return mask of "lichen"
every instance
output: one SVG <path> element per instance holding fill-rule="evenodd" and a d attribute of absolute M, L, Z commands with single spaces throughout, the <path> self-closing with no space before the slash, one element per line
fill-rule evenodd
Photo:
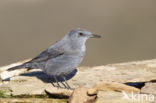
<path fill-rule="evenodd" d="M 0 98 L 6 98 L 10 96 L 6 95 L 6 92 L 1 90 L 0 91 Z"/>

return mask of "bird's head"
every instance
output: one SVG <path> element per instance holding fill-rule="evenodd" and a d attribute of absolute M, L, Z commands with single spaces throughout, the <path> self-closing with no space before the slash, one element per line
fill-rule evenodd
<path fill-rule="evenodd" d="M 92 38 L 99 38 L 102 36 L 94 34 L 84 29 L 78 28 L 76 29 L 74 29 L 70 31 L 68 35 L 70 38 L 71 39 L 75 41 L 76 42 L 77 41 L 78 42 L 82 42 L 83 43 L 84 42 L 85 43 L 87 39 Z"/>

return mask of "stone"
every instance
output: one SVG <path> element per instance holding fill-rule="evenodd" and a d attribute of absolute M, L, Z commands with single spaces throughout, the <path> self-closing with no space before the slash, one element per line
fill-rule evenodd
<path fill-rule="evenodd" d="M 72 90 L 59 88 L 59 89 L 56 87 L 52 87 L 54 86 L 50 83 L 52 82 L 51 79 L 52 79 L 51 76 L 49 76 L 45 74 L 39 70 L 38 69 L 33 69 L 35 70 L 28 71 L 27 73 L 23 74 L 19 75 L 21 76 L 16 76 L 11 78 L 10 81 L 4 81 L 0 86 L 0 90 L 4 90 L 5 87 L 6 94 L 12 95 L 12 96 L 29 95 L 45 95 L 47 93 L 54 95 L 61 96 L 65 96 L 69 97 L 72 93 L 73 92 Z M 9 83 L 4 83 L 7 82 Z"/>
<path fill-rule="evenodd" d="M 147 82 L 152 80 L 156 80 L 156 59 L 152 59 L 154 60 L 141 61 L 135 62 L 122 63 L 105 65 L 105 66 L 85 67 L 81 67 L 77 68 L 77 71 L 74 71 L 71 76 L 69 76 L 67 77 L 69 85 L 73 88 L 77 88 L 81 86 L 88 88 L 92 88 L 97 82 L 103 82 L 101 81 L 108 82 L 126 83 Z M 12 74 L 10 80 L 8 83 L 2 82 L 0 84 L 0 89 L 1 89 L 5 87 L 6 89 L 11 91 L 6 91 L 9 93 L 7 94 L 20 95 L 25 95 L 30 94 L 28 95 L 39 94 L 45 94 L 45 90 L 47 90 L 47 88 L 51 88 L 51 81 L 53 81 L 52 77 L 48 76 L 41 71 L 42 70 L 36 69 L 28 71 L 23 71 L 21 68 L 20 70 L 16 70 L 20 73 L 13 73 L 14 72 L 15 71 L 11 71 L 13 75 Z M 0 67 L 0 74 L 6 70 L 7 70 L 7 67 L 12 67 L 13 65 L 15 66 L 19 63 L 15 63 L 8 66 Z"/>
<path fill-rule="evenodd" d="M 49 84 L 46 84 L 40 80 L 39 80 L 35 78 L 30 79 L 32 78 L 30 77 L 29 79 L 29 77 L 26 79 L 21 79 L 21 78 L 17 80 L 12 81 L 8 84 L 5 84 L 5 86 L 10 88 L 11 95 L 15 96 L 24 95 L 35 95 L 46 94 L 45 92 L 45 88 L 47 88 L 53 85 Z"/>
<path fill-rule="evenodd" d="M 94 103 L 95 97 L 96 96 L 88 96 L 87 94 L 88 88 L 82 87 L 78 87 L 80 88 L 76 88 L 69 99 L 69 103 Z"/>
<path fill-rule="evenodd" d="M 44 81 L 42 81 L 42 80 L 32 76 L 33 77 L 29 76 L 18 76 L 11 78 L 11 81 L 9 83 L 0 85 L 0 90 L 5 88 L 7 90 L 6 93 L 12 95 L 12 96 L 29 95 L 45 95 L 48 91 L 51 94 L 63 96 L 68 96 L 68 97 L 72 94 L 72 90 L 64 89 L 59 88 L 61 89 L 59 89 L 55 87 L 53 87 L 53 86 L 50 82 L 50 77 L 46 75 L 43 73 L 41 73 L 40 76 L 44 78 Z M 46 92 L 45 91 L 46 89 Z"/>
<path fill-rule="evenodd" d="M 67 103 L 67 99 L 55 99 L 41 98 L 1 98 L 0 101 L 0 103 Z"/>
<path fill-rule="evenodd" d="M 126 83 L 133 82 L 131 83 L 140 82 L 147 82 L 151 80 L 156 79 L 156 70 L 153 66 L 149 66 L 150 63 L 151 65 L 156 63 L 156 60 L 148 60 L 150 61 L 133 62 L 126 63 L 112 64 L 103 66 L 89 67 L 82 67 L 78 68 L 77 76 L 76 74 L 69 82 L 71 84 L 73 84 L 77 87 L 76 85 L 80 86 L 84 86 L 89 88 L 93 86 L 99 81 L 113 81 L 121 83 Z"/>
<path fill-rule="evenodd" d="M 151 100 L 144 98 L 143 99 L 138 96 L 139 95 L 141 94 L 136 94 L 138 95 L 134 98 L 131 93 L 128 93 L 124 94 L 120 92 L 110 91 L 99 91 L 97 95 L 97 99 L 96 99 L 95 103 L 154 103 L 155 100 Z"/>
<path fill-rule="evenodd" d="M 9 71 L 5 71 L 0 74 L 0 78 L 3 80 L 9 80 L 10 77 L 16 76 L 21 74 L 27 71 L 25 70 L 27 69 L 19 69 L 21 70 L 16 70 L 8 72 Z"/>
<path fill-rule="evenodd" d="M 149 82 L 144 84 L 146 85 L 141 89 L 141 93 L 145 93 L 152 94 L 156 96 L 156 83 Z"/>
<path fill-rule="evenodd" d="M 120 83 L 114 82 L 98 82 L 94 87 L 88 90 L 88 94 L 90 95 L 94 95 L 97 94 L 98 91 L 115 91 L 122 92 L 123 91 L 129 93 L 131 92 L 138 93 L 140 92 L 140 89 L 130 86 Z"/>
<path fill-rule="evenodd" d="M 45 91 L 50 94 L 53 95 L 59 95 L 57 96 L 61 95 L 59 96 L 65 96 L 66 98 L 66 96 L 69 97 L 70 97 L 73 91 L 72 89 L 67 89 L 61 88 L 51 87 L 53 86 L 46 88 Z"/>

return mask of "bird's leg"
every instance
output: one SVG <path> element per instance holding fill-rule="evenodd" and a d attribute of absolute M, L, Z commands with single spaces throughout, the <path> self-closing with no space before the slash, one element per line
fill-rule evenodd
<path fill-rule="evenodd" d="M 66 78 L 62 75 L 60 76 L 64 79 L 66 86 L 64 86 L 68 88 L 68 89 L 72 88 L 68 85 Z"/>
<path fill-rule="evenodd" d="M 54 86 L 52 87 L 56 87 L 52 81 L 51 84 Z"/>
<path fill-rule="evenodd" d="M 58 86 L 59 89 L 61 87 L 58 81 L 56 76 L 54 76 L 54 78 Z"/>
<path fill-rule="evenodd" d="M 69 88 L 64 84 L 61 80 L 62 85 L 66 88 Z"/>

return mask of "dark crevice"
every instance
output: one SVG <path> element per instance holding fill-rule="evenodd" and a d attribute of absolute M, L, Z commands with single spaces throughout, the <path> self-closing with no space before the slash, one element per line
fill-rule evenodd
<path fill-rule="evenodd" d="M 69 99 L 69 96 L 62 95 L 56 94 L 52 94 L 46 91 L 45 91 L 47 95 L 49 98 L 58 99 Z"/>
<path fill-rule="evenodd" d="M 129 86 L 135 87 L 139 89 L 140 89 L 145 86 L 145 83 L 147 82 L 126 82 L 128 83 L 123 83 Z"/>

